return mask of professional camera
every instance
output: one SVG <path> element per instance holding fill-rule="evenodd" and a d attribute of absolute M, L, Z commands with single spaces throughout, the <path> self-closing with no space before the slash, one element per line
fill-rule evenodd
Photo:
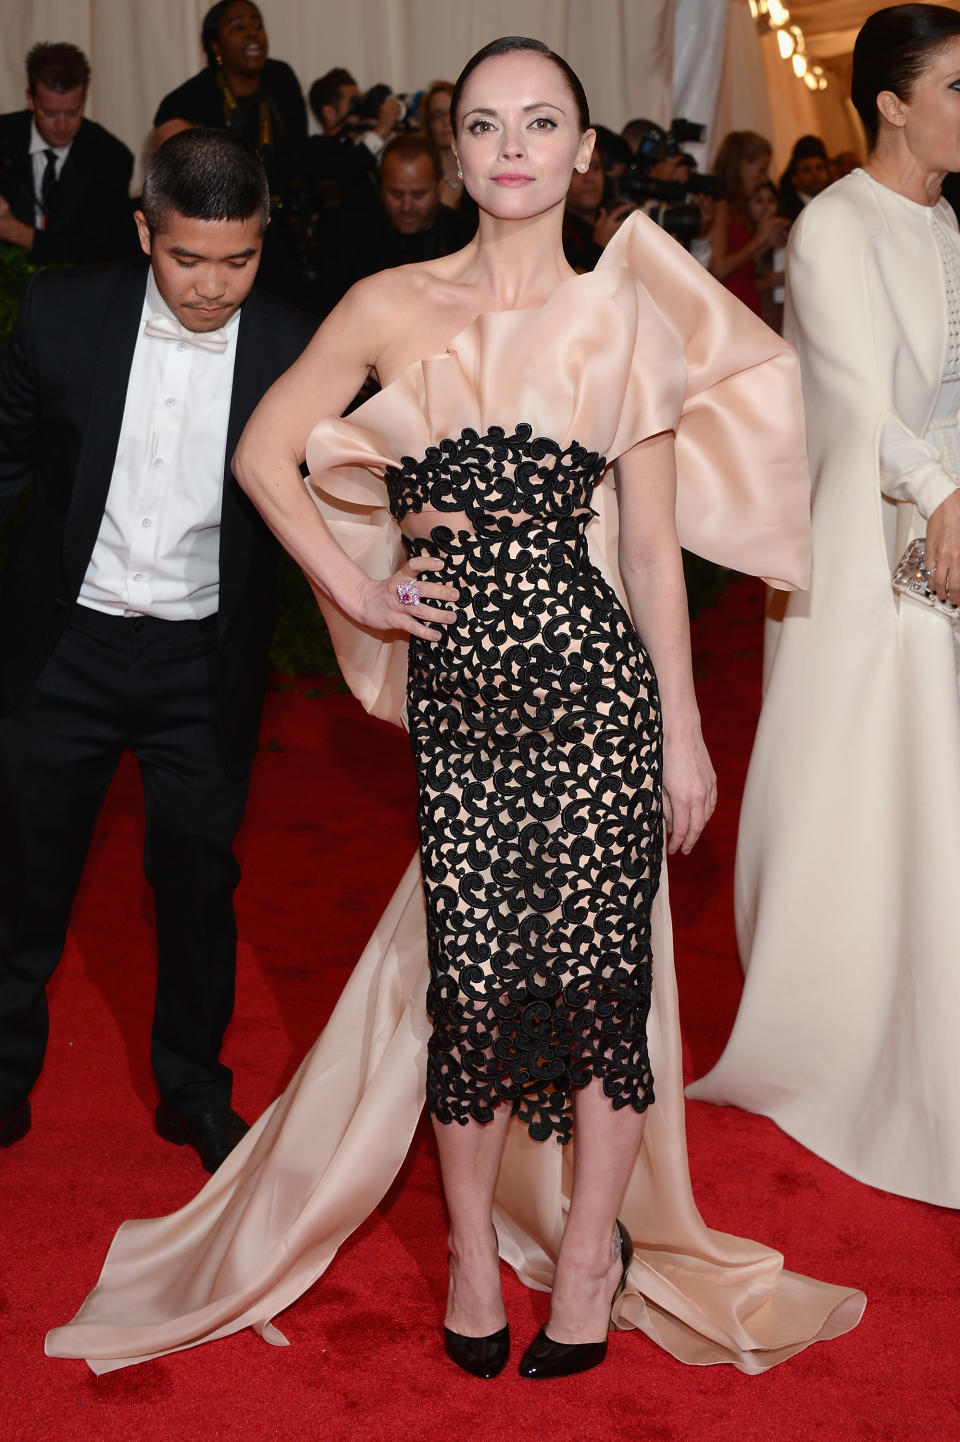
<path fill-rule="evenodd" d="M 403 107 L 401 115 L 396 125 L 396 129 L 405 130 L 414 128 L 411 114 L 410 97 L 404 94 L 394 95 L 390 86 L 381 83 L 373 86 L 366 92 L 351 100 L 344 127 L 357 132 L 371 128 L 376 124 L 382 104 L 391 97 L 399 101 Z"/>
<path fill-rule="evenodd" d="M 693 156 L 682 149 L 683 144 L 702 143 L 707 128 L 681 117 L 676 119 L 668 131 L 652 122 L 644 122 L 645 128 L 632 164 L 620 181 L 621 195 L 643 207 L 659 225 L 686 247 L 700 235 L 703 223 L 702 211 L 690 198 L 698 195 L 719 198 L 720 184 L 716 177 L 699 173 Z M 654 170 L 669 171 L 672 177 L 652 174 Z"/>

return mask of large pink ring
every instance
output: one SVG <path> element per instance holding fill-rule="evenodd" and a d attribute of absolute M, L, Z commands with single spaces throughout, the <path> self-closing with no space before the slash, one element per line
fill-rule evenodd
<path fill-rule="evenodd" d="M 418 606 L 420 602 L 420 592 L 416 583 L 412 581 L 406 581 L 397 584 L 397 592 L 400 602 L 404 605 Z"/>

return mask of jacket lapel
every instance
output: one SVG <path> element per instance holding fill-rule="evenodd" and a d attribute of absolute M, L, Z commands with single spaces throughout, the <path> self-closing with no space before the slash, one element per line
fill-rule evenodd
<path fill-rule="evenodd" d="M 224 592 L 229 597 L 233 581 L 246 573 L 247 561 L 251 538 L 251 504 L 238 485 L 232 473 L 231 462 L 243 429 L 264 390 L 263 363 L 264 348 L 269 346 L 264 324 L 264 314 L 256 291 L 252 291 L 241 310 L 226 442 L 220 536 L 220 553 L 221 617 L 229 613 L 231 607 L 224 603 Z"/>
<path fill-rule="evenodd" d="M 119 440 L 129 376 L 140 323 L 148 267 L 131 265 L 118 269 L 115 287 L 102 319 L 92 378 L 89 382 L 89 406 L 64 539 L 64 559 L 68 575 L 75 579 L 79 568 L 81 581 L 90 557 L 103 516 Z"/>

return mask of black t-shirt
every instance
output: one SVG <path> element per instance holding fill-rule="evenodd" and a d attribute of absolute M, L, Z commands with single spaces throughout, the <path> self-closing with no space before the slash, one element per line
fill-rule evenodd
<path fill-rule="evenodd" d="M 178 117 L 197 125 L 232 129 L 261 154 L 273 194 L 286 198 L 291 186 L 301 179 L 307 132 L 306 109 L 297 76 L 288 64 L 268 58 L 264 63 L 259 90 L 247 97 L 236 97 L 236 109 L 229 109 L 217 80 L 217 69 L 210 67 L 190 78 L 163 98 L 154 117 L 154 127 Z M 260 99 L 266 99 L 270 107 L 272 138 L 271 147 L 261 146 L 260 123 Z"/>

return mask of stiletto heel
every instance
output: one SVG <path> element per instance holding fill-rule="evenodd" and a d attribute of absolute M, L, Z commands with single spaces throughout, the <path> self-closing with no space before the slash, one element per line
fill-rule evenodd
<path fill-rule="evenodd" d="M 544 1325 L 527 1349 L 519 1365 L 520 1375 L 526 1378 L 547 1379 L 571 1375 L 588 1370 L 600 1364 L 606 1356 L 608 1344 L 607 1337 L 598 1342 L 568 1344 L 557 1342 L 549 1336 Z M 621 1273 L 611 1301 L 611 1313 L 608 1331 L 613 1329 L 613 1308 L 624 1290 L 630 1265 L 633 1259 L 633 1242 L 624 1224 L 618 1219 L 616 1225 L 620 1243 Z"/>
<path fill-rule="evenodd" d="M 510 1345 L 509 1326 L 505 1325 L 501 1330 L 483 1337 L 472 1337 L 463 1335 L 444 1328 L 445 1349 L 448 1357 L 464 1371 L 481 1378 L 493 1378 L 501 1372 L 508 1358 Z"/>

